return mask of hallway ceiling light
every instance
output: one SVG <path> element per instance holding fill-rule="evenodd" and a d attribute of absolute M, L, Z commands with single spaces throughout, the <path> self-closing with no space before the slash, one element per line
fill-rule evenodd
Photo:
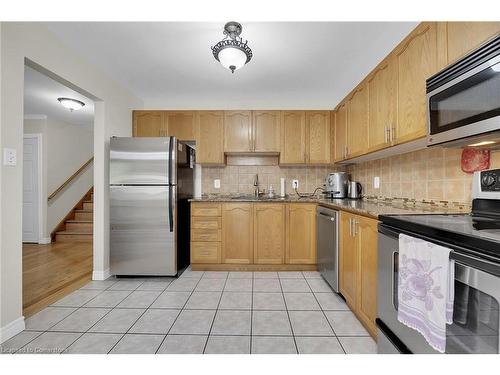
<path fill-rule="evenodd" d="M 212 49 L 212 53 L 216 60 L 220 62 L 225 68 L 229 69 L 232 73 L 243 66 L 250 61 L 253 55 L 252 51 L 248 45 L 247 46 L 248 41 L 244 41 L 240 36 L 242 29 L 241 24 L 236 22 L 229 22 L 225 24 L 223 33 L 226 37 L 217 43 Z"/>
<path fill-rule="evenodd" d="M 86 105 L 83 102 L 75 99 L 69 98 L 61 97 L 57 99 L 60 103 L 62 105 L 67 108 L 72 112 L 75 110 L 78 110 L 84 107 Z"/>

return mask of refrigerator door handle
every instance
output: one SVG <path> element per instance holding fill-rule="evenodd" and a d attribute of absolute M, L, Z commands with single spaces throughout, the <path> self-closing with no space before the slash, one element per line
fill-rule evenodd
<path fill-rule="evenodd" d="M 171 185 L 169 185 L 169 198 L 168 207 L 169 213 L 168 211 L 169 219 L 169 226 L 170 232 L 173 232 L 174 230 L 173 215 L 173 186 Z"/>
<path fill-rule="evenodd" d="M 171 185 L 172 185 L 172 171 L 173 165 L 172 167 L 173 151 L 173 139 L 171 136 L 169 139 L 169 145 L 168 164 L 168 184 Z"/>

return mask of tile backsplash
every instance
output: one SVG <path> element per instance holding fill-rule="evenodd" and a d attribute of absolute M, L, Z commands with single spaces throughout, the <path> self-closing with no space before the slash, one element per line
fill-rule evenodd
<path fill-rule="evenodd" d="M 351 175 L 351 179 L 359 181 L 364 186 L 364 195 L 394 198 L 409 198 L 417 200 L 458 202 L 470 204 L 471 198 L 472 175 L 461 171 L 461 149 L 430 148 L 382 159 L 371 161 L 356 165 L 349 166 L 347 170 Z M 492 152 L 490 168 L 500 168 L 500 152 Z M 380 189 L 375 189 L 373 185 L 374 176 L 380 176 Z"/>
<path fill-rule="evenodd" d="M 325 167 L 291 167 L 269 166 L 228 166 L 224 167 L 202 167 L 202 194 L 254 193 L 254 184 L 255 176 L 258 173 L 260 189 L 264 189 L 268 190 L 270 185 L 274 187 L 275 192 L 279 194 L 281 177 L 286 178 L 285 185 L 287 194 L 293 193 L 292 184 L 292 179 L 299 179 L 299 192 L 313 192 L 316 187 L 322 187 L 324 183 L 326 174 L 332 171 L 339 170 L 343 168 Z M 221 183 L 220 188 L 214 188 L 214 182 L 218 178 Z"/>
<path fill-rule="evenodd" d="M 463 173 L 460 163 L 461 149 L 430 148 L 391 157 L 348 166 L 347 170 L 351 175 L 351 179 L 362 183 L 365 196 L 375 196 L 383 198 L 408 198 L 420 201 L 444 201 L 471 204 L 471 194 L 472 174 Z M 279 194 L 281 176 L 286 178 L 286 194 L 292 193 L 292 179 L 299 179 L 299 192 L 313 192 L 316 187 L 322 187 L 327 173 L 337 171 L 343 171 L 345 167 L 312 167 L 248 166 L 228 166 L 224 167 L 203 167 L 201 180 L 202 194 L 253 193 L 255 174 L 259 175 L 260 188 L 268 190 L 271 184 Z M 500 152 L 491 152 L 491 168 L 500 168 Z M 376 176 L 380 177 L 380 189 L 375 189 L 372 182 Z M 215 179 L 220 179 L 220 188 L 214 188 Z"/>

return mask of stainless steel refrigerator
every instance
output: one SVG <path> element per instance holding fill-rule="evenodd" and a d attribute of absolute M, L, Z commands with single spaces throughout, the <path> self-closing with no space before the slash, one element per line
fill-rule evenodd
<path fill-rule="evenodd" d="M 173 137 L 149 138 L 111 137 L 110 142 L 110 271 L 114 275 L 174 276 L 189 264 L 190 205 L 188 199 L 193 197 L 194 160 L 195 156 L 194 149 Z"/>

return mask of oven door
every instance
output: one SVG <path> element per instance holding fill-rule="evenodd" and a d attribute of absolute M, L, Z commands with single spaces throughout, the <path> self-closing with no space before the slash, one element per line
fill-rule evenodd
<path fill-rule="evenodd" d="M 497 131 L 500 127 L 500 55 L 499 55 L 464 73 L 452 80 L 434 89 L 427 94 L 429 134 L 428 144 L 433 145 Z M 458 141 L 457 145 L 462 144 Z"/>
<path fill-rule="evenodd" d="M 499 354 L 499 326 L 500 280 L 498 276 L 500 272 L 500 266 L 487 261 L 452 252 L 452 256 L 455 260 L 455 292 L 453 324 L 447 326 L 446 353 L 455 354 Z M 402 342 L 411 353 L 439 353 L 430 347 L 421 334 L 399 322 L 397 318 L 398 298 L 398 272 L 399 268 L 398 255 L 398 233 L 384 228 L 379 230 L 378 307 L 378 317 L 381 322 L 382 329 L 386 335 L 395 337 Z M 497 275 L 481 270 L 481 262 L 489 271 L 493 271 Z"/>

